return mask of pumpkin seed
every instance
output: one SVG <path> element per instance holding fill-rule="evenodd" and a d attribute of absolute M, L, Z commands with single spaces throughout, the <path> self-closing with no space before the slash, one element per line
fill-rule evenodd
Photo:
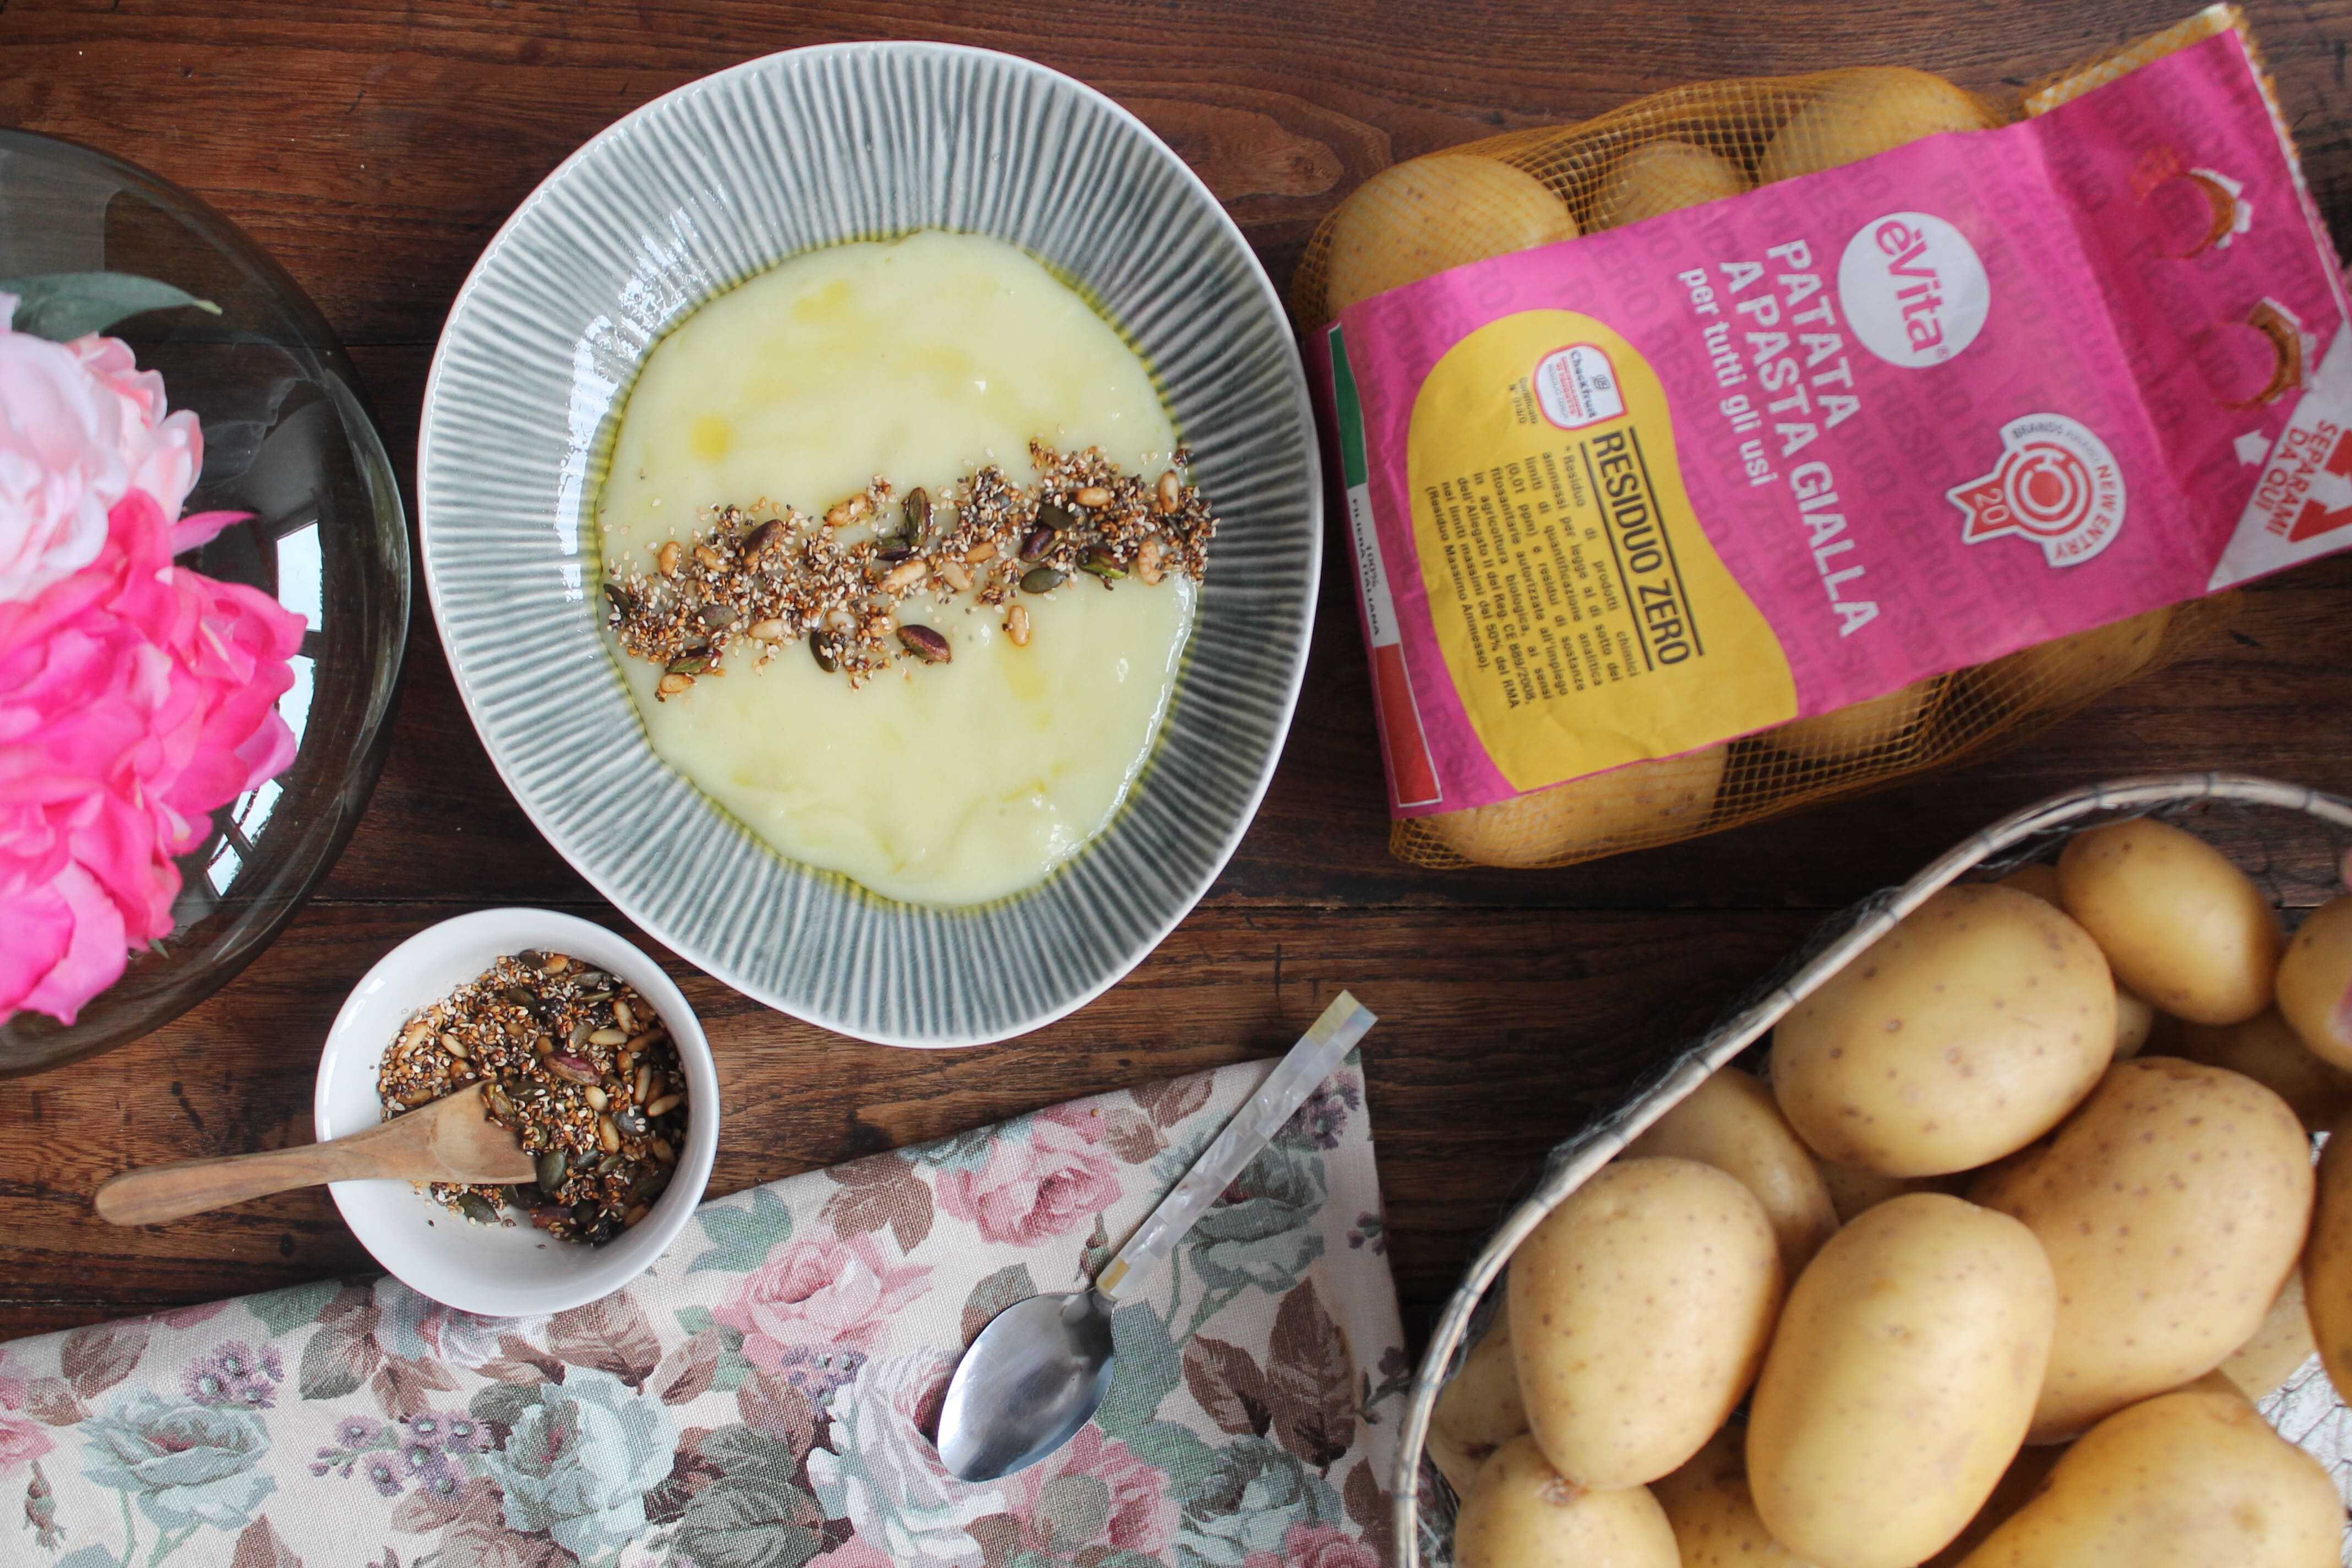
<path fill-rule="evenodd" d="M 898 639 L 906 648 L 926 663 L 940 664 L 952 661 L 952 648 L 943 635 L 929 627 L 919 625 L 907 625 L 900 627 L 898 633 Z"/>
<path fill-rule="evenodd" d="M 625 618 L 634 616 L 637 607 L 636 598 L 619 584 L 607 581 L 603 586 L 603 592 L 614 615 Z"/>
<path fill-rule="evenodd" d="M 1066 574 L 1049 566 L 1037 566 L 1024 574 L 1020 580 L 1020 587 L 1024 592 L 1034 595 L 1045 595 L 1061 586 L 1066 580 Z"/>
<path fill-rule="evenodd" d="M 812 633 L 807 640 L 814 660 L 823 671 L 829 674 L 837 672 L 839 667 L 833 637 L 823 633 Z"/>
<path fill-rule="evenodd" d="M 931 507 L 929 497 L 924 489 L 917 488 L 908 492 L 902 501 L 902 515 L 906 533 L 911 542 L 920 543 L 929 531 Z"/>
<path fill-rule="evenodd" d="M 546 955 L 539 951 L 531 949 L 523 949 L 515 955 L 518 963 L 525 967 L 534 969 L 541 968 L 546 963 Z"/>
<path fill-rule="evenodd" d="M 1078 569 L 1101 579 L 1107 585 L 1113 581 L 1124 579 L 1129 574 L 1107 550 L 1097 547 L 1091 550 L 1078 563 Z"/>
<path fill-rule="evenodd" d="M 567 1157 L 562 1150 L 551 1148 L 540 1153 L 536 1161 L 535 1174 L 538 1184 L 546 1192 L 551 1194 L 560 1189 L 566 1178 L 569 1169 Z"/>
<path fill-rule="evenodd" d="M 462 1194 L 459 1199 L 459 1208 L 467 1218 L 481 1224 L 496 1224 L 499 1218 L 498 1207 L 479 1194 L 471 1191 Z"/>
<path fill-rule="evenodd" d="M 1073 516 L 1062 507 L 1051 501 L 1040 502 L 1036 514 L 1037 524 L 1058 532 L 1070 529 L 1076 523 Z"/>
<path fill-rule="evenodd" d="M 666 676 L 693 676 L 704 673 L 709 669 L 710 661 L 707 650 L 701 650 L 672 659 L 665 667 Z"/>

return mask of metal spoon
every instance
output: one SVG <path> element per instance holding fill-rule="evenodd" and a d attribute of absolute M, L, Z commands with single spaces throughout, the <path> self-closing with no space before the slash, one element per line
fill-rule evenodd
<path fill-rule="evenodd" d="M 991 1481 L 1034 1464 L 1063 1446 L 1090 1419 L 1108 1391 L 1115 1366 L 1110 1316 L 1119 1297 L 1163 1261 L 1202 1214 L 1253 1161 L 1377 1020 L 1344 991 L 1281 1060 L 1262 1086 L 1085 1291 L 1034 1296 L 1003 1309 L 976 1337 L 953 1373 L 941 1412 L 938 1447 L 949 1472 L 966 1481 Z"/>

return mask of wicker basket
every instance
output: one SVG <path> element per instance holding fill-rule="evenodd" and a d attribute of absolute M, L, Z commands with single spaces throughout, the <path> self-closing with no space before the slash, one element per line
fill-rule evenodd
<path fill-rule="evenodd" d="M 2326 837 L 2338 852 L 2352 840 L 2352 801 L 2300 786 L 2242 774 L 2201 773 L 2127 779 L 2061 795 L 2011 816 L 1951 849 L 1901 887 L 1874 895 L 1832 919 L 1789 962 L 1735 1005 L 1711 1031 L 1664 1065 L 1620 1108 L 1554 1149 L 1533 1189 L 1483 1246 L 1442 1314 L 1416 1373 L 1404 1419 L 1393 1494 L 1399 1568 L 1437 1568 L 1449 1563 L 1455 1498 L 1423 1454 L 1433 1405 L 1487 1315 L 1480 1310 L 1517 1247 L 1555 1206 L 1710 1075 L 1735 1061 L 1793 1007 L 1937 890 L 1964 878 L 2003 874 L 2084 828 L 2126 817 L 2182 812 L 2201 803 L 2226 802 L 2278 818 L 2272 842 L 2294 834 Z M 2352 1416 L 2313 1363 L 2263 1403 L 2262 1411 L 2281 1431 L 2326 1462 L 2342 1492 L 2352 1487 Z"/>

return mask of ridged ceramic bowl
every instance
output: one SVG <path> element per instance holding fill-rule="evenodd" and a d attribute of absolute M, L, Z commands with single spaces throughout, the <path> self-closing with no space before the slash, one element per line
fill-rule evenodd
<path fill-rule="evenodd" d="M 980 1044 L 1025 1032 L 1081 1006 L 1139 963 L 1206 890 L 1253 816 L 1286 735 L 1304 666 L 1319 563 L 1321 488 L 1304 379 L 1277 296 L 1231 221 L 1198 178 L 1135 118 L 1094 90 L 1025 59 L 931 44 L 855 44 L 793 51 L 749 62 L 656 100 L 604 132 L 549 177 L 490 244 L 451 310 L 425 395 L 417 489 L 426 580 L 446 649 L 470 713 L 506 783 L 558 850 L 646 932 L 749 995 L 820 1026 L 880 1043 L 929 1047 Z M 797 252 L 929 226 L 988 235 L 1018 245 L 1082 288 L 1150 362 L 1222 521 L 1186 659 L 1158 749 L 1117 822 L 1044 885 L 1019 897 L 963 910 L 900 905 L 780 857 L 656 758 L 592 617 L 596 566 L 589 521 L 613 425 L 649 348 L 699 304 Z"/>

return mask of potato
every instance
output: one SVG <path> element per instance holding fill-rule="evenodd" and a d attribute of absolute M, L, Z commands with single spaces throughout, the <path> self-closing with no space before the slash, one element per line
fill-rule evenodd
<path fill-rule="evenodd" d="M 1924 1564 L 1922 1568 L 1955 1568 L 1980 1543 L 2041 1490 L 2058 1459 L 2069 1449 L 2061 1444 L 2023 1447 L 2009 1467 L 1984 1504 L 1955 1540 Z"/>
<path fill-rule="evenodd" d="M 1665 1156 L 1695 1160 L 1733 1175 L 1759 1199 L 1775 1232 L 1786 1279 L 1792 1279 L 1840 1222 L 1821 1172 L 1778 1108 L 1770 1091 L 1750 1075 L 1733 1068 L 1714 1074 L 1628 1146 L 1624 1157 Z"/>
<path fill-rule="evenodd" d="M 1611 169 L 1593 202 L 1591 226 L 1596 230 L 1614 227 L 1744 192 L 1749 187 L 1746 174 L 1735 163 L 1689 142 L 1668 138 L 1646 142 L 1625 153 Z"/>
<path fill-rule="evenodd" d="M 1529 1426 L 1516 1382 L 1507 1300 L 1482 1339 L 1470 1350 L 1462 1365 L 1439 1393 L 1432 1415 L 1428 1447 L 1431 1456 L 1457 1494 L 1465 1496 L 1480 1464 L 1502 1444 L 1528 1431 Z"/>
<path fill-rule="evenodd" d="M 1870 1208 L 1826 1243 L 1792 1290 L 1752 1398 L 1746 1448 L 1753 1502 L 1774 1538 L 1821 1568 L 1909 1568 L 1952 1541 L 1986 1500 L 2018 1451 L 2040 1387 L 2053 1332 L 2055 1287 L 2042 1248 L 2017 1221 L 1941 1194 L 1906 1194 Z"/>
<path fill-rule="evenodd" d="M 2183 1390 L 2140 1402 L 2102 1420 L 2061 1457 L 2042 1489 L 1963 1561 L 1962 1568 L 2330 1568 L 2336 1563 L 2345 1514 L 2332 1481 L 2318 1461 L 2279 1437 L 2243 1399 L 2231 1393 Z"/>
<path fill-rule="evenodd" d="M 1743 1430 L 1727 1427 L 1715 1436 L 1690 1461 L 1650 1488 L 1671 1525 L 1680 1553 L 1680 1568 L 1811 1568 L 1805 1562 L 1772 1538 L 1755 1510 L 1747 1481 Z"/>
<path fill-rule="evenodd" d="M 1970 1200 L 2018 1218 L 2041 1239 L 2059 1284 L 2060 1304 L 2047 1380 L 2033 1415 L 2032 1442 L 2073 1436 L 2127 1404 L 2172 1389 L 2220 1365 L 2259 1328 L 2300 1249 L 2312 1210 L 2314 1178 L 2304 1129 L 2280 1097 L 2242 1075 L 2172 1058 L 2144 1057 L 2114 1065 L 2078 1112 L 2047 1142 L 1981 1174 L 1968 1190 Z"/>
<path fill-rule="evenodd" d="M 2235 1071 L 2260 1082 L 2284 1100 L 2310 1131 L 2324 1131 L 2352 1107 L 2352 1074 L 2314 1054 L 2275 1008 L 2230 1026 L 2180 1024 L 2169 1054 Z"/>
<path fill-rule="evenodd" d="M 1850 1223 L 1855 1215 L 1887 1199 L 1915 1191 L 1951 1192 L 1959 1181 L 1959 1177 L 1910 1178 L 1887 1176 L 1820 1160 L 1816 1164 L 1831 1194 L 1833 1207 L 1841 1223 Z"/>
<path fill-rule="evenodd" d="M 1791 721 L 1765 731 L 1762 736 L 1776 748 L 1803 761 L 1823 763 L 1859 758 L 1906 736 L 1916 728 L 1940 682 L 1929 679 L 1872 699 Z"/>
<path fill-rule="evenodd" d="M 1601 1491 L 1580 1487 L 1555 1473 L 1531 1436 L 1521 1436 L 1503 1446 L 1483 1466 L 1457 1516 L 1454 1545 L 1457 1568 L 1680 1568 L 1674 1534 L 1660 1506 L 1644 1487 Z"/>
<path fill-rule="evenodd" d="M 1578 1485 L 1609 1489 L 1647 1483 L 1685 1463 L 1727 1419 L 1752 1381 L 1781 1301 L 1784 1281 L 1773 1231 L 1761 1204 L 1733 1176 L 1693 1160 L 1654 1158 L 1614 1162 L 1562 1201 L 1519 1246 L 1510 1264 L 1508 1298 L 1516 1369 L 1532 1434 L 1555 1469 Z"/>
<path fill-rule="evenodd" d="M 2306 1313 L 2304 1286 L 2300 1270 L 2294 1270 L 2288 1278 L 2254 1335 L 2222 1363 L 2217 1373 L 2251 1401 L 2258 1401 L 2274 1391 L 2311 1358 L 2316 1348 Z"/>
<path fill-rule="evenodd" d="M 1768 145 L 1756 171 L 1758 184 L 1842 166 L 1937 132 L 1986 129 L 1994 122 L 1984 107 L 1966 91 L 1929 73 L 1906 68 L 1874 67 L 1847 70 L 1785 123 Z"/>
<path fill-rule="evenodd" d="M 2286 949 L 2275 976 L 2278 1008 L 2310 1050 L 2338 1068 L 2352 1068 L 2352 895 L 2336 899 L 2308 915 Z"/>
<path fill-rule="evenodd" d="M 1511 165 L 1474 154 L 1444 153 L 1396 164 L 1372 176 L 1337 208 L 1330 231 L 1325 312 L 1328 318 L 1363 300 L 1466 263 L 1572 237 L 1580 231 L 1567 206 L 1535 177 Z"/>
<path fill-rule="evenodd" d="M 2127 1059 L 2141 1053 L 2151 1037 L 2157 1016 L 2154 1007 L 2137 994 L 2120 985 L 2116 988 L 2116 1033 L 2113 1059 Z"/>
<path fill-rule="evenodd" d="M 2242 871 L 2201 838 L 2163 822 L 2141 818 L 2086 830 L 2069 840 L 2058 861 L 2063 908 L 2099 942 L 2117 980 L 2162 1010 L 2189 1022 L 2220 1025 L 2242 1022 L 2269 1007 L 2283 942 L 2272 904 Z"/>
<path fill-rule="evenodd" d="M 2174 612 L 2170 606 L 2160 606 L 2129 618 L 2029 647 L 1977 668 L 1975 681 L 2005 705 L 2035 712 L 2071 707 L 2132 678 L 2154 660 Z"/>
<path fill-rule="evenodd" d="M 2053 906 L 2063 908 L 2055 866 L 2042 862 L 2032 862 L 2021 867 L 2000 879 L 2000 885 L 2011 887 L 2041 899 Z"/>
<path fill-rule="evenodd" d="M 1624 842 L 1664 833 L 1695 830 L 1711 811 L 1727 759 L 1727 747 L 1717 745 L 1674 758 L 1635 763 L 1497 803 L 1421 819 L 1443 843 L 1474 862 L 1498 867 L 1535 867 L 1612 841 Z"/>
<path fill-rule="evenodd" d="M 2352 1114 L 2336 1124 L 2318 1163 L 2317 1198 L 2301 1269 L 2305 1291 L 2305 1310 L 2316 1346 L 2330 1381 L 2341 1397 L 2352 1389 Z"/>
<path fill-rule="evenodd" d="M 1966 885 L 1938 892 L 1790 1012 L 1776 1029 L 1771 1074 L 1779 1103 L 1800 1135 L 1823 1159 L 1890 1176 L 1934 1175 L 1971 1169 L 2023 1146 L 2053 1126 L 2088 1092 L 2111 1058 L 2115 1030 L 2115 987 L 2095 942 L 2065 915 L 2027 894 L 1997 885 Z"/>

